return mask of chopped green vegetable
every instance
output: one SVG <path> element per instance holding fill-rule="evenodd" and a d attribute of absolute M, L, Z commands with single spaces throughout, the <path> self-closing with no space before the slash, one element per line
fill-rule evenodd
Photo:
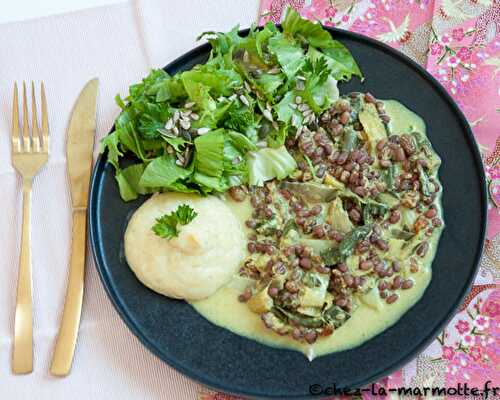
<path fill-rule="evenodd" d="M 358 139 L 357 134 L 355 130 L 351 128 L 347 129 L 344 129 L 343 141 L 342 148 L 343 151 L 351 151 L 356 147 Z"/>
<path fill-rule="evenodd" d="M 425 196 L 430 196 L 431 194 L 429 178 L 421 165 L 418 165 L 419 180 L 422 193 Z"/>
<path fill-rule="evenodd" d="M 338 247 L 334 247 L 321 253 L 321 256 L 326 265 L 333 265 L 346 259 L 350 255 L 351 255 L 355 247 L 358 242 L 366 237 L 370 232 L 372 228 L 369 224 L 361 227 L 357 227 L 346 235 Z"/>

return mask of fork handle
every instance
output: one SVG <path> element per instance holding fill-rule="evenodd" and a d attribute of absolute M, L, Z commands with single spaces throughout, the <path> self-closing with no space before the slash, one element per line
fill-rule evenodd
<path fill-rule="evenodd" d="M 69 276 L 63 315 L 56 343 L 50 371 L 52 375 L 59 376 L 65 376 L 70 372 L 77 340 L 82 306 L 84 287 L 85 258 L 86 240 L 86 208 L 73 209 L 72 245 Z"/>
<path fill-rule="evenodd" d="M 31 179 L 23 179 L 23 213 L 21 245 L 17 291 L 17 295 L 15 315 L 14 342 L 12 364 L 12 370 L 14 374 L 24 374 L 31 373 L 33 369 L 33 325 L 32 302 L 32 281 L 31 248 L 30 216 L 31 202 Z"/>

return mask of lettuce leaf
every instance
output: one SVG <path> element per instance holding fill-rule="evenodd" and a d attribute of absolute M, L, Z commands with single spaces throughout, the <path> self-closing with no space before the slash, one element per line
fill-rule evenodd
<path fill-rule="evenodd" d="M 288 152 L 284 146 L 277 148 L 278 149 L 265 148 L 255 152 L 248 153 L 249 175 L 249 184 L 252 185 L 262 186 L 267 181 L 275 178 L 279 179 L 283 179 L 289 176 L 297 167 L 296 161 L 294 159 Z"/>
<path fill-rule="evenodd" d="M 174 157 L 168 154 L 155 159 L 147 165 L 140 179 L 139 184 L 144 187 L 162 187 L 172 185 L 174 182 L 182 180 L 191 175 L 192 171 L 189 169 L 183 168 L 176 165 Z"/>
<path fill-rule="evenodd" d="M 285 17 L 282 23 L 283 31 L 285 35 L 294 37 L 298 36 L 306 41 L 311 45 L 317 47 L 327 48 L 332 46 L 333 39 L 328 31 L 324 30 L 320 24 L 302 18 L 298 12 L 291 7 L 288 7 Z"/>
<path fill-rule="evenodd" d="M 269 39 L 269 49 L 276 57 L 284 73 L 289 79 L 293 79 L 296 75 L 298 71 L 302 66 L 305 60 L 304 57 L 304 52 L 300 44 L 286 37 L 283 34 L 279 33 Z"/>
<path fill-rule="evenodd" d="M 329 66 L 336 80 L 349 80 L 353 74 L 362 78 L 363 76 L 357 64 L 348 49 L 340 42 L 332 38 L 331 34 L 322 27 L 321 25 L 302 18 L 291 6 L 287 11 L 285 18 L 282 24 L 284 34 L 287 36 L 298 37 L 304 40 L 310 45 L 309 49 L 314 48 L 320 49 L 322 53 L 328 57 Z"/>
<path fill-rule="evenodd" d="M 225 140 L 223 130 L 216 130 L 208 133 L 195 139 L 194 143 L 196 151 L 195 162 L 195 168 L 196 172 L 212 177 L 221 178 L 224 168 L 224 144 Z"/>

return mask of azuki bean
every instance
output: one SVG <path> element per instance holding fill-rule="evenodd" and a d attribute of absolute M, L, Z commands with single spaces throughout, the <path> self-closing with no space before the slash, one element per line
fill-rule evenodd
<path fill-rule="evenodd" d="M 299 264 L 302 268 L 307 270 L 311 269 L 312 265 L 311 264 L 311 259 L 309 258 L 303 257 L 302 259 L 301 257 Z"/>
<path fill-rule="evenodd" d="M 314 343 L 316 341 L 317 337 L 317 333 L 313 330 L 309 330 L 304 336 L 305 340 L 310 344 Z"/>
<path fill-rule="evenodd" d="M 369 260 L 364 260 L 359 263 L 359 269 L 366 271 L 370 270 L 373 266 L 373 262 Z"/>
<path fill-rule="evenodd" d="M 247 287 L 242 294 L 240 294 L 238 298 L 240 302 L 247 302 L 252 296 L 252 292 L 250 288 L 248 287 Z"/>
<path fill-rule="evenodd" d="M 247 250 L 248 248 L 249 253 L 254 253 L 256 251 L 256 247 L 255 243 L 251 242 L 250 241 L 247 245 Z"/>
<path fill-rule="evenodd" d="M 278 296 L 279 290 L 277 287 L 269 287 L 268 289 L 268 293 L 270 297 L 275 298 Z"/>
<path fill-rule="evenodd" d="M 405 280 L 402 284 L 402 289 L 411 289 L 409 288 L 413 287 L 413 283 L 414 284 L 413 280 L 409 279 Z"/>
<path fill-rule="evenodd" d="M 406 160 L 406 156 L 402 147 L 400 146 L 396 146 L 398 147 L 394 147 L 393 152 L 393 159 L 396 161 L 400 162 Z"/>
<path fill-rule="evenodd" d="M 336 162 L 338 165 L 342 165 L 346 162 L 348 157 L 348 153 L 346 152 L 341 152 L 338 157 L 336 161 Z"/>
<path fill-rule="evenodd" d="M 401 287 L 402 281 L 401 277 L 400 276 L 396 276 L 393 280 L 392 287 L 393 290 L 399 289 Z"/>
<path fill-rule="evenodd" d="M 389 216 L 389 221 L 391 224 L 395 224 L 400 221 L 401 216 L 400 212 L 397 210 L 393 210 L 395 211 L 392 211 L 390 217 Z"/>
<path fill-rule="evenodd" d="M 394 293 L 395 294 L 393 294 L 386 299 L 386 303 L 391 304 L 398 300 L 399 296 L 398 295 Z"/>
<path fill-rule="evenodd" d="M 429 248 L 429 245 L 427 241 L 424 241 L 418 246 L 416 250 L 416 254 L 421 257 L 425 257 L 426 254 Z"/>
<path fill-rule="evenodd" d="M 379 240 L 376 240 L 375 244 L 379 249 L 383 251 L 387 251 L 389 248 L 387 242 L 382 239 L 377 239 Z"/>
<path fill-rule="evenodd" d="M 368 92 L 364 94 L 364 98 L 365 102 L 370 103 L 374 103 L 376 102 L 376 98 L 370 93 Z"/>
<path fill-rule="evenodd" d="M 293 293 L 297 293 L 299 290 L 299 289 L 296 283 L 292 281 L 287 281 L 285 284 L 285 289 L 289 292 L 293 294 Z"/>
<path fill-rule="evenodd" d="M 343 111 L 339 118 L 339 122 L 344 125 L 348 123 L 350 118 L 350 113 L 347 111 Z"/>
<path fill-rule="evenodd" d="M 437 214 L 437 210 L 434 208 L 429 209 L 424 215 L 426 215 L 424 216 L 430 219 L 434 218 Z"/>

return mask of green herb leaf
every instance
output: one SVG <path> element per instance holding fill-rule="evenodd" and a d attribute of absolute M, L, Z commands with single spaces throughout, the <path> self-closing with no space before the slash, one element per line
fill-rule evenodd
<path fill-rule="evenodd" d="M 176 215 L 179 223 L 182 225 L 186 225 L 194 219 L 198 214 L 189 205 L 183 204 L 181 205 L 180 205 L 176 211 Z"/>
<path fill-rule="evenodd" d="M 152 230 L 156 235 L 169 240 L 174 237 L 178 237 L 179 231 L 177 225 L 186 225 L 192 221 L 198 214 L 189 205 L 183 204 L 178 207 L 176 211 L 164 215 L 156 219 L 155 225 L 153 225 Z"/>

